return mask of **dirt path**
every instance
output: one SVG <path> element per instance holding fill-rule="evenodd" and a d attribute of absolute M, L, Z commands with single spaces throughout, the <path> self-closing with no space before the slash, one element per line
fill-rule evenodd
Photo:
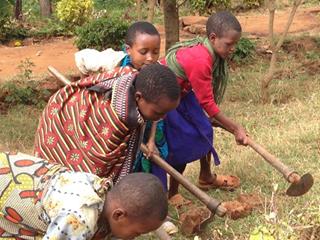
<path fill-rule="evenodd" d="M 37 75 L 45 74 L 48 65 L 52 65 L 63 72 L 66 73 L 73 71 L 76 71 L 76 67 L 74 63 L 74 53 L 78 50 L 73 44 L 73 39 L 54 39 L 49 41 L 36 44 L 28 46 L 16 47 L 16 48 L 4 46 L 0 46 L 0 82 L 15 75 L 19 72 L 17 68 L 21 61 L 23 61 L 28 58 L 36 65 L 32 69 L 33 73 Z"/>
<path fill-rule="evenodd" d="M 73 39 L 54 39 L 44 42 L 38 43 L 33 45 L 18 47 L 17 48 L 0 45 L 0 82 L 5 80 L 17 74 L 18 70 L 17 68 L 20 63 L 28 58 L 36 65 L 32 68 L 33 74 L 38 75 L 47 74 L 47 65 L 53 65 L 62 72 L 66 74 L 77 71 L 74 61 L 74 53 L 78 50 L 73 44 Z M 320 17 L 316 15 L 320 13 L 320 7 L 315 7 L 311 8 L 302 8 L 298 10 L 293 23 L 290 29 L 291 33 L 311 31 L 311 30 L 319 34 L 320 26 Z M 267 11 L 259 13 L 252 13 L 238 16 L 243 28 L 243 31 L 248 34 L 258 36 L 266 36 L 268 32 L 268 16 Z M 275 23 L 275 32 L 278 33 L 282 31 L 289 15 L 290 9 L 277 12 Z M 203 17 L 184 17 L 190 23 L 196 23 L 203 24 L 207 19 Z M 162 47 L 161 51 L 163 56 L 164 50 L 164 31 L 162 25 L 158 29 L 160 30 L 162 41 Z M 182 39 L 186 37 L 186 33 L 183 34 Z"/>

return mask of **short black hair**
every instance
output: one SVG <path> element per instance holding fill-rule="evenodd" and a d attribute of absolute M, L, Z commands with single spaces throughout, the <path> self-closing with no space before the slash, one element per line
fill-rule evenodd
<path fill-rule="evenodd" d="M 144 99 L 149 102 L 155 103 L 162 97 L 167 97 L 173 101 L 180 99 L 180 88 L 177 82 L 175 74 L 167 67 L 156 63 L 145 66 L 141 69 L 137 76 L 135 81 L 135 85 L 136 91 L 140 91 Z"/>
<path fill-rule="evenodd" d="M 149 173 L 133 173 L 124 177 L 108 192 L 108 196 L 113 200 L 117 201 L 127 212 L 129 218 L 134 219 L 143 219 L 147 220 L 152 219 L 156 219 L 160 221 L 164 221 L 168 213 L 168 203 L 166 194 L 162 185 L 159 179 L 155 176 Z"/>
<path fill-rule="evenodd" d="M 222 37 L 224 33 L 230 30 L 234 30 L 240 33 L 241 33 L 242 29 L 240 24 L 236 17 L 231 13 L 227 11 L 219 11 L 221 12 L 217 12 L 209 17 L 206 24 L 206 29 L 207 35 L 209 38 L 210 34 L 215 33 L 218 37 Z"/>
<path fill-rule="evenodd" d="M 138 34 L 148 34 L 153 36 L 156 35 L 160 37 L 160 35 L 158 31 L 154 26 L 154 25 L 148 22 L 144 21 L 139 21 L 134 23 L 128 28 L 125 39 L 125 43 L 130 46 L 132 46 L 135 41 L 137 33 Z"/>

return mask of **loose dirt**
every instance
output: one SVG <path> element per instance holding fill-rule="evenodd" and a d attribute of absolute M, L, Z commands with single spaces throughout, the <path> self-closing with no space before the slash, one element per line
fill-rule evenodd
<path fill-rule="evenodd" d="M 210 219 L 211 215 L 211 213 L 207 208 L 203 207 L 197 207 L 193 206 L 189 208 L 188 209 L 188 210 L 184 212 L 180 215 L 181 228 L 181 232 L 185 235 L 190 235 L 195 233 L 200 232 L 203 223 L 204 223 Z"/>
<path fill-rule="evenodd" d="M 49 65 L 53 65 L 62 72 L 66 74 L 77 70 L 75 65 L 74 58 L 74 53 L 78 50 L 73 44 L 73 39 L 67 39 L 60 38 L 56 39 L 52 39 L 26 46 L 18 47 L 11 47 L 0 45 L 0 82 L 15 75 L 19 73 L 18 71 L 18 67 L 21 62 L 29 58 L 31 62 L 35 64 L 31 69 L 35 75 L 46 74 L 47 72 L 47 68 Z"/>
<path fill-rule="evenodd" d="M 263 202 L 262 197 L 256 194 L 240 194 L 235 200 L 223 202 L 221 205 L 227 209 L 227 216 L 234 220 L 248 216 L 253 210 L 258 208 L 262 206 Z"/>

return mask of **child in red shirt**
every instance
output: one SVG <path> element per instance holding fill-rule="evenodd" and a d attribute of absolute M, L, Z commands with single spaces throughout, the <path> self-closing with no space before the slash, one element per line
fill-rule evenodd
<path fill-rule="evenodd" d="M 200 158 L 201 167 L 198 186 L 205 190 L 212 188 L 222 188 L 231 189 L 239 186 L 239 179 L 233 176 L 223 176 L 212 174 L 210 168 L 210 152 L 212 152 L 215 159 L 215 163 L 219 165 L 219 159 L 212 146 L 213 136 L 212 129 L 209 119 L 215 119 L 235 135 L 236 144 L 247 145 L 247 136 L 244 128 L 223 114 L 217 104 L 221 102 L 225 91 L 227 79 L 227 72 L 225 59 L 230 56 L 241 35 L 241 26 L 237 19 L 229 12 L 223 11 L 212 15 L 208 20 L 206 25 L 207 33 L 207 37 L 203 39 L 199 38 L 180 43 L 172 47 L 167 54 L 166 59 L 160 62 L 165 64 L 175 72 L 178 82 L 182 89 L 182 98 L 179 107 L 168 114 L 165 120 L 166 135 L 169 147 L 169 153 L 168 162 L 182 173 L 187 163 L 196 160 Z M 170 179 L 169 198 L 177 195 L 179 184 L 174 179 Z M 203 114 L 202 108 L 207 114 Z"/>

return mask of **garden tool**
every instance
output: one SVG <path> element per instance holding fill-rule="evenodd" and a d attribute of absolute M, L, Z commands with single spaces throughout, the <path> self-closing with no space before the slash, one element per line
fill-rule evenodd
<path fill-rule="evenodd" d="M 277 158 L 260 145 L 252 140 L 251 138 L 248 138 L 248 145 L 255 151 L 260 155 L 271 165 L 282 174 L 287 181 L 291 184 L 285 193 L 289 196 L 300 196 L 306 193 L 310 190 L 313 185 L 314 181 L 312 176 L 309 172 L 301 176 L 295 171 L 291 169 L 283 163 Z M 222 128 L 230 132 L 230 131 L 223 127 L 221 123 L 216 120 L 213 120 L 212 123 L 213 126 Z"/>
<path fill-rule="evenodd" d="M 183 186 L 203 203 L 205 204 L 207 208 L 212 212 L 210 213 L 216 214 L 221 217 L 223 217 L 226 213 L 226 209 L 220 204 L 222 203 L 217 200 L 212 198 L 193 184 L 185 177 L 182 175 L 171 166 L 163 159 L 160 156 L 153 154 L 150 160 L 165 170 L 168 174 L 174 178 Z M 71 82 L 67 78 L 57 71 L 54 67 L 50 66 L 49 65 L 48 69 L 51 74 L 59 80 L 65 84 L 70 84 Z M 142 152 L 146 154 L 148 153 L 148 149 L 147 148 L 143 143 L 140 148 Z"/>
<path fill-rule="evenodd" d="M 220 205 L 222 203 L 217 200 L 212 198 L 193 184 L 185 177 L 182 175 L 177 171 L 163 159 L 160 156 L 153 154 L 150 160 L 162 168 L 171 176 L 187 189 L 187 190 L 200 200 L 201 202 L 205 204 L 208 209 L 213 213 L 218 215 L 218 216 L 222 217 L 226 214 L 226 209 Z M 143 153 L 147 154 L 148 152 L 147 146 L 143 144 L 142 143 L 140 148 Z"/>

